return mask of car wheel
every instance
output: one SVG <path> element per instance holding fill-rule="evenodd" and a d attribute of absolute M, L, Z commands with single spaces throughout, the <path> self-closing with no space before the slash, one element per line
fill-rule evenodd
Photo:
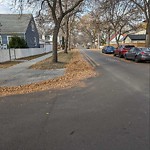
<path fill-rule="evenodd" d="M 115 52 L 113 55 L 116 56 Z"/>
<path fill-rule="evenodd" d="M 128 59 L 126 55 L 125 54 L 124 57 L 127 61 Z"/>
<path fill-rule="evenodd" d="M 120 52 L 119 54 L 119 58 L 122 58 L 122 56 Z"/>
<path fill-rule="evenodd" d="M 136 63 L 140 62 L 139 61 L 138 57 L 136 56 L 134 60 L 135 60 Z"/>

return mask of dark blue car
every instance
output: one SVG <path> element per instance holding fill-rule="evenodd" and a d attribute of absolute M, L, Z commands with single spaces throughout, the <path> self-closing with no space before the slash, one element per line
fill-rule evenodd
<path fill-rule="evenodd" d="M 113 54 L 115 49 L 113 46 L 107 46 L 102 49 L 102 53 L 109 54 Z"/>

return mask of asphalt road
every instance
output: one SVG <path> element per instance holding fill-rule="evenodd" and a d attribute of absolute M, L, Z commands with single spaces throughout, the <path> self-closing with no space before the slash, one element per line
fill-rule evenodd
<path fill-rule="evenodd" d="M 47 91 L 23 95 L 19 95 L 0 98 L 0 150 L 150 150 L 149 136 L 150 132 L 149 127 L 150 127 L 149 122 L 150 113 L 149 109 L 150 99 L 150 63 L 143 63 L 137 64 L 131 61 L 126 62 L 120 59 L 101 54 L 96 51 L 84 50 L 82 51 L 92 58 L 96 65 L 96 71 L 100 74 L 96 77 L 91 79 L 85 80 L 85 87 L 77 87 L 65 90 L 53 91 Z"/>

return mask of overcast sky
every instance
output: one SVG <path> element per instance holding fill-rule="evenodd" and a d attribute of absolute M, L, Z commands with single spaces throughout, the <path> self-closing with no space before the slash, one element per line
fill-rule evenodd
<path fill-rule="evenodd" d="M 8 4 L 7 3 L 1 4 L 3 3 L 0 3 L 0 14 L 2 14 L 13 13 L 13 11 L 11 11 Z M 1 0 L 0 1 L 1 2 Z"/>
<path fill-rule="evenodd" d="M 11 6 L 7 3 L 11 0 L 0 0 L 0 14 L 8 14 L 17 13 L 17 11 L 11 9 Z M 23 13 L 32 13 L 31 9 L 29 12 L 29 8 L 27 12 L 27 8 L 25 12 L 24 10 Z"/>

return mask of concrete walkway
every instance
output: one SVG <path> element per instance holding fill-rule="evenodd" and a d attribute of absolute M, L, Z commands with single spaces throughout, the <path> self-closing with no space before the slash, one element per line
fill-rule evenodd
<path fill-rule="evenodd" d="M 0 69 L 0 86 L 15 86 L 24 85 L 28 84 L 42 81 L 50 79 L 64 75 L 65 69 L 47 70 L 41 70 L 27 69 L 34 64 L 52 56 L 52 53 L 45 55 L 41 57 L 28 61 L 21 63 L 5 69 Z"/>

